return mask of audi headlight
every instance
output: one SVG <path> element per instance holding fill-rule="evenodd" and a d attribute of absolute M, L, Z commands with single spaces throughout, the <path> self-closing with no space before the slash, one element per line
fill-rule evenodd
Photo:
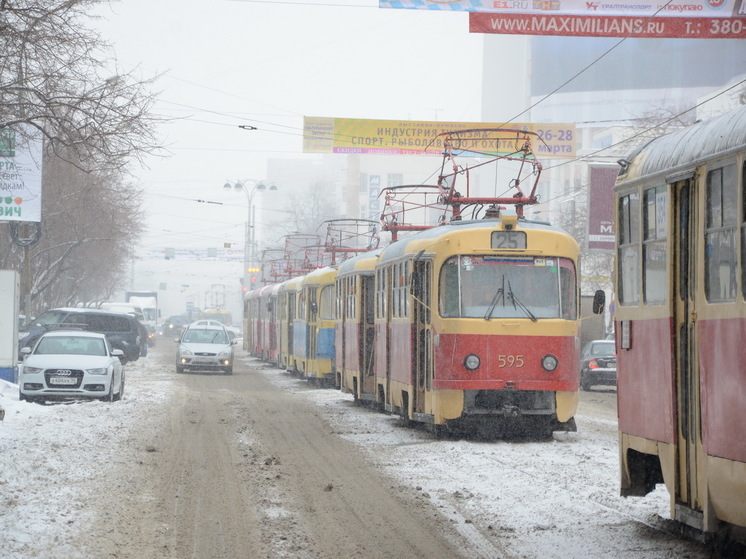
<path fill-rule="evenodd" d="M 24 366 L 22 370 L 23 374 L 36 374 L 40 373 L 45 369 L 41 368 L 35 367 Z"/>
<path fill-rule="evenodd" d="M 555 370 L 558 366 L 559 362 L 557 357 L 551 354 L 548 354 L 543 357 L 541 362 L 543 367 L 547 372 L 551 372 Z"/>
<path fill-rule="evenodd" d="M 108 374 L 108 369 L 106 368 L 95 368 L 93 369 L 87 369 L 87 373 L 88 373 L 92 375 L 104 375 Z"/>
<path fill-rule="evenodd" d="M 474 354 L 468 354 L 464 360 L 464 365 L 466 369 L 473 371 L 479 368 L 481 362 L 478 356 Z"/>

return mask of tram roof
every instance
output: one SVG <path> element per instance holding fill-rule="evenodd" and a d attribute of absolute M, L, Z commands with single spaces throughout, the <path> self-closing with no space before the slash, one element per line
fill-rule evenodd
<path fill-rule="evenodd" d="M 734 110 L 700 122 L 685 128 L 654 139 L 634 151 L 627 159 L 630 163 L 628 170 L 622 170 L 619 177 L 621 182 L 627 183 L 660 174 L 672 178 L 685 173 L 707 160 L 727 155 L 746 146 L 746 105 Z"/>
<path fill-rule="evenodd" d="M 384 249 L 380 257 L 381 261 L 395 259 L 413 251 L 409 245 L 414 242 L 425 240 L 435 240 L 447 236 L 470 230 L 486 228 L 490 230 L 500 229 L 500 218 L 489 218 L 487 219 L 454 221 L 446 225 L 436 226 L 413 234 L 393 243 Z M 535 221 L 519 218 L 517 225 L 519 229 L 536 229 L 564 233 L 569 235 L 566 231 L 543 221 Z"/>
<path fill-rule="evenodd" d="M 351 272 L 359 268 L 360 264 L 371 259 L 377 259 L 378 257 L 384 249 L 382 248 L 378 248 L 347 259 L 339 265 L 339 275 Z M 372 266 L 369 267 L 372 271 Z"/>

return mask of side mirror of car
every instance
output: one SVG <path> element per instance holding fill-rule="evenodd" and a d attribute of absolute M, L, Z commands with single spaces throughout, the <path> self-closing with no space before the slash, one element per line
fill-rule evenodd
<path fill-rule="evenodd" d="M 23 347 L 20 351 L 21 354 L 25 356 L 31 354 L 31 350 L 32 351 L 30 347 Z"/>
<path fill-rule="evenodd" d="M 112 356 L 116 357 L 120 357 L 124 356 L 124 352 L 120 349 L 113 349 L 111 353 Z"/>
<path fill-rule="evenodd" d="M 174 340 L 177 344 L 180 343 L 180 339 L 181 338 L 177 337 L 175 338 L 174 339 Z"/>

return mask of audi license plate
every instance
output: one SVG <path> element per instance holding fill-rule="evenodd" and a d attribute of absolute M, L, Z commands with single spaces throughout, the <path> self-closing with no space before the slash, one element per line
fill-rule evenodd
<path fill-rule="evenodd" d="M 51 377 L 49 380 L 49 384 L 60 385 L 74 385 L 77 383 L 77 379 L 73 377 Z"/>

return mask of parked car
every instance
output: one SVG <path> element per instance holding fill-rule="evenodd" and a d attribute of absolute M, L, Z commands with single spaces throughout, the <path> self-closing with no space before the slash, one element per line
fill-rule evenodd
<path fill-rule="evenodd" d="M 124 365 L 129 361 L 136 361 L 142 355 L 147 354 L 147 332 L 138 320 L 133 315 L 107 312 L 94 309 L 77 308 L 60 308 L 47 311 L 29 322 L 23 331 L 19 332 L 19 349 L 26 346 L 31 347 L 45 333 L 52 330 L 67 329 L 76 329 L 105 334 L 113 348 L 122 350 L 123 354 L 122 360 Z"/>
<path fill-rule="evenodd" d="M 227 331 L 222 325 L 200 324 L 190 324 L 179 339 L 177 339 L 176 362 L 176 373 L 183 373 L 188 370 L 195 371 L 220 371 L 229 375 L 233 373 L 234 344 Z"/>
<path fill-rule="evenodd" d="M 66 399 L 95 398 L 110 401 L 120 400 L 123 396 L 125 380 L 124 369 L 120 359 L 123 355 L 122 350 L 113 348 L 110 342 L 104 334 L 77 330 L 57 330 L 42 334 L 33 347 L 25 346 L 21 350 L 24 360 L 19 371 L 19 399 L 29 401 L 41 401 L 49 399 Z"/>
<path fill-rule="evenodd" d="M 581 355 L 581 371 L 580 384 L 582 389 L 588 391 L 593 385 L 599 385 L 616 386 L 617 377 L 616 362 L 615 344 L 614 340 L 596 340 L 588 342 Z"/>

